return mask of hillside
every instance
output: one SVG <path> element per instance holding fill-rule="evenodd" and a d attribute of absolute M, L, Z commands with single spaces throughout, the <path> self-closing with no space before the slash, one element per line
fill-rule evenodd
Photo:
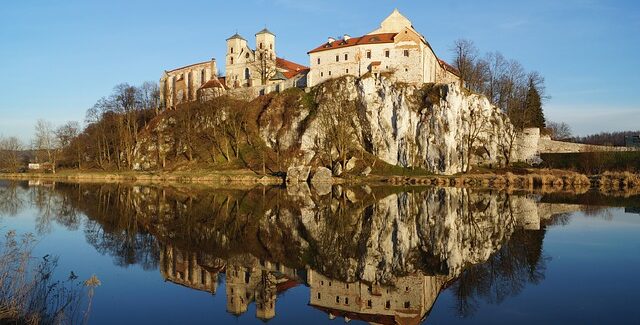
<path fill-rule="evenodd" d="M 348 76 L 328 81 L 313 88 L 307 93 L 300 89 L 290 89 L 283 92 L 259 97 L 249 102 L 222 96 L 205 103 L 189 103 L 157 116 L 141 132 L 134 153 L 134 170 L 146 170 L 188 168 L 197 166 L 218 169 L 250 168 L 255 171 L 278 173 L 293 165 L 325 166 L 338 172 L 354 167 L 346 163 L 353 157 L 358 158 L 354 170 L 402 167 L 422 170 L 429 173 L 452 174 L 465 171 L 478 161 L 488 164 L 503 164 L 515 155 L 515 133 L 507 117 L 482 96 L 463 91 L 454 85 L 426 84 L 421 87 L 398 83 L 392 83 L 383 77 L 375 78 L 369 75 L 359 79 Z"/>

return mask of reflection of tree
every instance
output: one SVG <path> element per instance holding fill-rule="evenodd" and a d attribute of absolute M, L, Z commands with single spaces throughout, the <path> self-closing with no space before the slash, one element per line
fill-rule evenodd
<path fill-rule="evenodd" d="M 139 263 L 145 270 L 156 269 L 158 265 L 159 255 L 156 239 L 141 226 L 134 211 L 135 205 L 132 200 L 133 188 L 117 186 L 113 190 L 108 186 L 102 186 L 81 192 L 82 198 L 77 201 L 80 207 L 89 218 L 85 226 L 84 231 L 88 242 L 96 248 L 98 252 L 114 257 L 116 265 L 125 266 Z"/>
<path fill-rule="evenodd" d="M 492 304 L 499 304 L 509 297 L 518 295 L 528 283 L 537 284 L 544 280 L 544 273 L 548 257 L 543 256 L 542 247 L 545 230 L 530 231 L 518 230 L 513 233 L 511 239 L 500 250 L 491 256 L 487 262 L 472 266 L 465 270 L 451 287 L 456 297 L 457 311 L 463 317 L 471 316 L 476 310 L 481 299 Z"/>
<path fill-rule="evenodd" d="M 51 231 L 53 221 L 71 230 L 77 230 L 81 223 L 81 217 L 75 205 L 70 201 L 72 198 L 64 192 L 56 191 L 52 184 L 52 187 L 34 187 L 29 191 L 30 201 L 33 206 L 38 210 L 38 215 L 36 221 L 36 229 L 38 233 L 43 234 Z M 59 183 L 57 186 L 64 188 L 76 187 Z"/>
<path fill-rule="evenodd" d="M 11 182 L 6 184 L 0 184 L 0 215 L 4 215 L 13 216 L 17 215 L 19 211 L 23 208 L 24 204 L 24 200 L 18 191 L 19 188 L 16 182 Z"/>

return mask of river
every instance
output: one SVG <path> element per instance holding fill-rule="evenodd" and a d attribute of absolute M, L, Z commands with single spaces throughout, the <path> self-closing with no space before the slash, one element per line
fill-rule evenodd
<path fill-rule="evenodd" d="M 71 272 L 81 281 L 95 274 L 102 284 L 95 289 L 88 318 L 90 324 L 259 324 L 265 321 L 275 324 L 339 324 L 345 322 L 387 324 L 439 324 L 640 323 L 640 236 L 640 196 L 628 193 L 534 193 L 428 187 L 335 186 L 319 193 L 306 187 L 209 188 L 205 186 L 64 183 L 33 181 L 17 182 L 0 180 L 0 234 L 16 229 L 18 234 L 32 233 L 37 240 L 33 254 L 37 259 L 45 256 L 58 257 L 54 277 L 65 280 Z"/>

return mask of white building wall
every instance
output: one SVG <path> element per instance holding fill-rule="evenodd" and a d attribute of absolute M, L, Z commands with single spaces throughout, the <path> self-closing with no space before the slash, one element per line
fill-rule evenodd
<path fill-rule="evenodd" d="M 415 46 L 415 43 L 409 44 L 397 43 L 384 43 L 382 44 L 367 44 L 310 53 L 310 64 L 311 70 L 308 78 L 308 86 L 312 87 L 329 79 L 336 78 L 346 75 L 352 75 L 358 77 L 367 73 L 372 62 L 380 61 L 380 72 L 393 72 L 393 77 L 396 81 L 410 83 L 419 83 L 436 82 L 437 75 L 436 70 L 441 68 L 436 58 L 427 46 Z M 367 51 L 371 51 L 371 58 L 367 57 Z M 348 59 L 344 60 L 344 54 L 348 54 Z M 409 56 L 405 56 L 405 50 L 409 52 Z M 388 49 L 389 57 L 384 54 Z M 340 57 L 336 62 L 336 55 Z"/>

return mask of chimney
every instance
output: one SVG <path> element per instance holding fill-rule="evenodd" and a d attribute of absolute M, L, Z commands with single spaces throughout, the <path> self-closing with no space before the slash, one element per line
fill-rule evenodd
<path fill-rule="evenodd" d="M 344 33 L 343 39 L 344 41 L 348 41 L 351 37 L 349 35 L 345 34 Z"/>
<path fill-rule="evenodd" d="M 328 43 L 332 43 L 333 42 L 337 40 L 332 37 L 328 37 Z"/>

